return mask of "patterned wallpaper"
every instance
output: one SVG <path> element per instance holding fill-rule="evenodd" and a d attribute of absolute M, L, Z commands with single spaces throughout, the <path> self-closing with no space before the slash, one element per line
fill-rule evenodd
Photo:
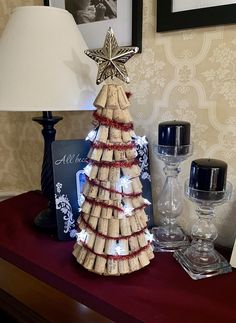
<path fill-rule="evenodd" d="M 134 119 L 136 134 L 145 135 L 150 139 L 152 176 L 155 220 L 158 224 L 156 204 L 160 190 L 164 182 L 163 165 L 155 156 L 152 149 L 152 145 L 157 143 L 157 131 L 159 122 L 173 119 L 190 121 L 192 128 L 192 138 L 194 142 L 194 153 L 192 157 L 183 163 L 180 178 L 182 185 L 188 176 L 190 164 L 192 159 L 203 157 L 211 157 L 225 160 L 228 164 L 228 179 L 236 188 L 236 171 L 235 167 L 236 153 L 236 59 L 236 25 L 214 27 L 164 33 L 156 33 L 156 0 L 144 0 L 143 53 L 130 61 L 128 67 L 131 83 L 127 88 L 133 92 L 131 110 Z M 39 188 L 42 153 L 43 146 L 40 126 L 30 120 L 36 114 L 24 113 L 1 113 L 0 122 L 0 191 L 23 191 Z M 64 139 L 83 138 L 91 127 L 91 112 L 59 113 L 65 118 L 57 125 L 57 139 Z M 219 231 L 218 243 L 231 247 L 235 238 L 236 220 L 236 196 L 234 193 L 231 202 L 218 208 L 215 222 Z M 41 0 L 0 0 L 0 28 L 3 29 L 12 8 L 19 5 L 41 5 Z M 185 199 L 183 213 L 180 220 L 185 229 L 189 231 L 193 222 L 196 218 L 193 205 Z"/>

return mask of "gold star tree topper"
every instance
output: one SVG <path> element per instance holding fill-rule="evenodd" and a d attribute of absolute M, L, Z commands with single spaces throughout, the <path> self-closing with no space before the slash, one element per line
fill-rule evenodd
<path fill-rule="evenodd" d="M 109 28 L 106 36 L 103 48 L 88 50 L 85 51 L 85 54 L 95 61 L 98 65 L 98 72 L 97 76 L 96 83 L 99 84 L 106 80 L 107 78 L 111 77 L 112 79 L 116 77 L 127 83 L 130 82 L 126 68 L 125 63 L 134 55 L 138 52 L 138 47 L 119 47 L 115 36 L 112 28 Z"/>

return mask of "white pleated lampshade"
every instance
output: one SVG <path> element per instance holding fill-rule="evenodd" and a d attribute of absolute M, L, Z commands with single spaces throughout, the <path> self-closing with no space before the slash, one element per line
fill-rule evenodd
<path fill-rule="evenodd" d="M 13 12 L 0 39 L 0 110 L 5 111 L 44 111 L 79 110 L 89 110 L 93 109 L 93 101 L 98 90 L 95 86 L 97 68 L 83 52 L 87 47 L 85 42 L 74 21 L 73 17 L 68 11 L 54 7 L 40 6 L 26 6 L 16 8 Z"/>

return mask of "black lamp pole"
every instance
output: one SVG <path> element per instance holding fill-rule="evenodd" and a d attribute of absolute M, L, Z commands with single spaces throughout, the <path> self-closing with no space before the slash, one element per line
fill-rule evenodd
<path fill-rule="evenodd" d="M 53 172 L 52 158 L 51 145 L 55 139 L 56 131 L 54 125 L 58 123 L 63 118 L 58 116 L 52 116 L 52 112 L 47 111 L 43 113 L 42 117 L 35 117 L 31 120 L 38 122 L 43 127 L 42 132 L 44 139 L 44 152 L 42 168 L 41 177 L 41 189 L 43 194 L 49 201 L 48 208 L 41 211 L 37 216 L 34 221 L 35 225 L 39 228 L 46 231 L 55 231 L 57 226 L 56 220 L 55 199 L 54 189 Z"/>

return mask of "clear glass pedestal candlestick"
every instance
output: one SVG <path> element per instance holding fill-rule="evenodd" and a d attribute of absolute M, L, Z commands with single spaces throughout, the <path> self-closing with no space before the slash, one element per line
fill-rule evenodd
<path fill-rule="evenodd" d="M 199 190 L 189 187 L 189 182 L 187 181 L 185 185 L 185 193 L 188 198 L 198 206 L 196 210 L 198 217 L 197 222 L 193 225 L 191 233 L 192 239 L 191 245 L 176 251 L 173 255 L 191 277 L 196 280 L 230 272 L 232 271 L 231 267 L 224 257 L 214 249 L 214 242 L 218 235 L 216 227 L 212 221 L 215 215 L 215 207 L 224 203 L 230 199 L 232 189 L 232 185 L 228 182 L 224 191 L 205 191 Z"/>
<path fill-rule="evenodd" d="M 159 197 L 157 206 L 159 214 L 161 218 L 162 225 L 152 228 L 153 237 L 154 237 L 153 245 L 156 252 L 173 252 L 177 249 L 184 246 L 189 245 L 189 240 L 181 227 L 176 223 L 177 217 L 181 214 L 183 198 L 183 190 L 182 190 L 178 180 L 178 175 L 180 171 L 180 163 L 187 159 L 192 153 L 192 145 L 176 146 L 166 146 L 156 145 L 154 148 L 157 157 L 162 160 L 165 164 L 164 170 L 166 177 L 164 185 Z"/>

